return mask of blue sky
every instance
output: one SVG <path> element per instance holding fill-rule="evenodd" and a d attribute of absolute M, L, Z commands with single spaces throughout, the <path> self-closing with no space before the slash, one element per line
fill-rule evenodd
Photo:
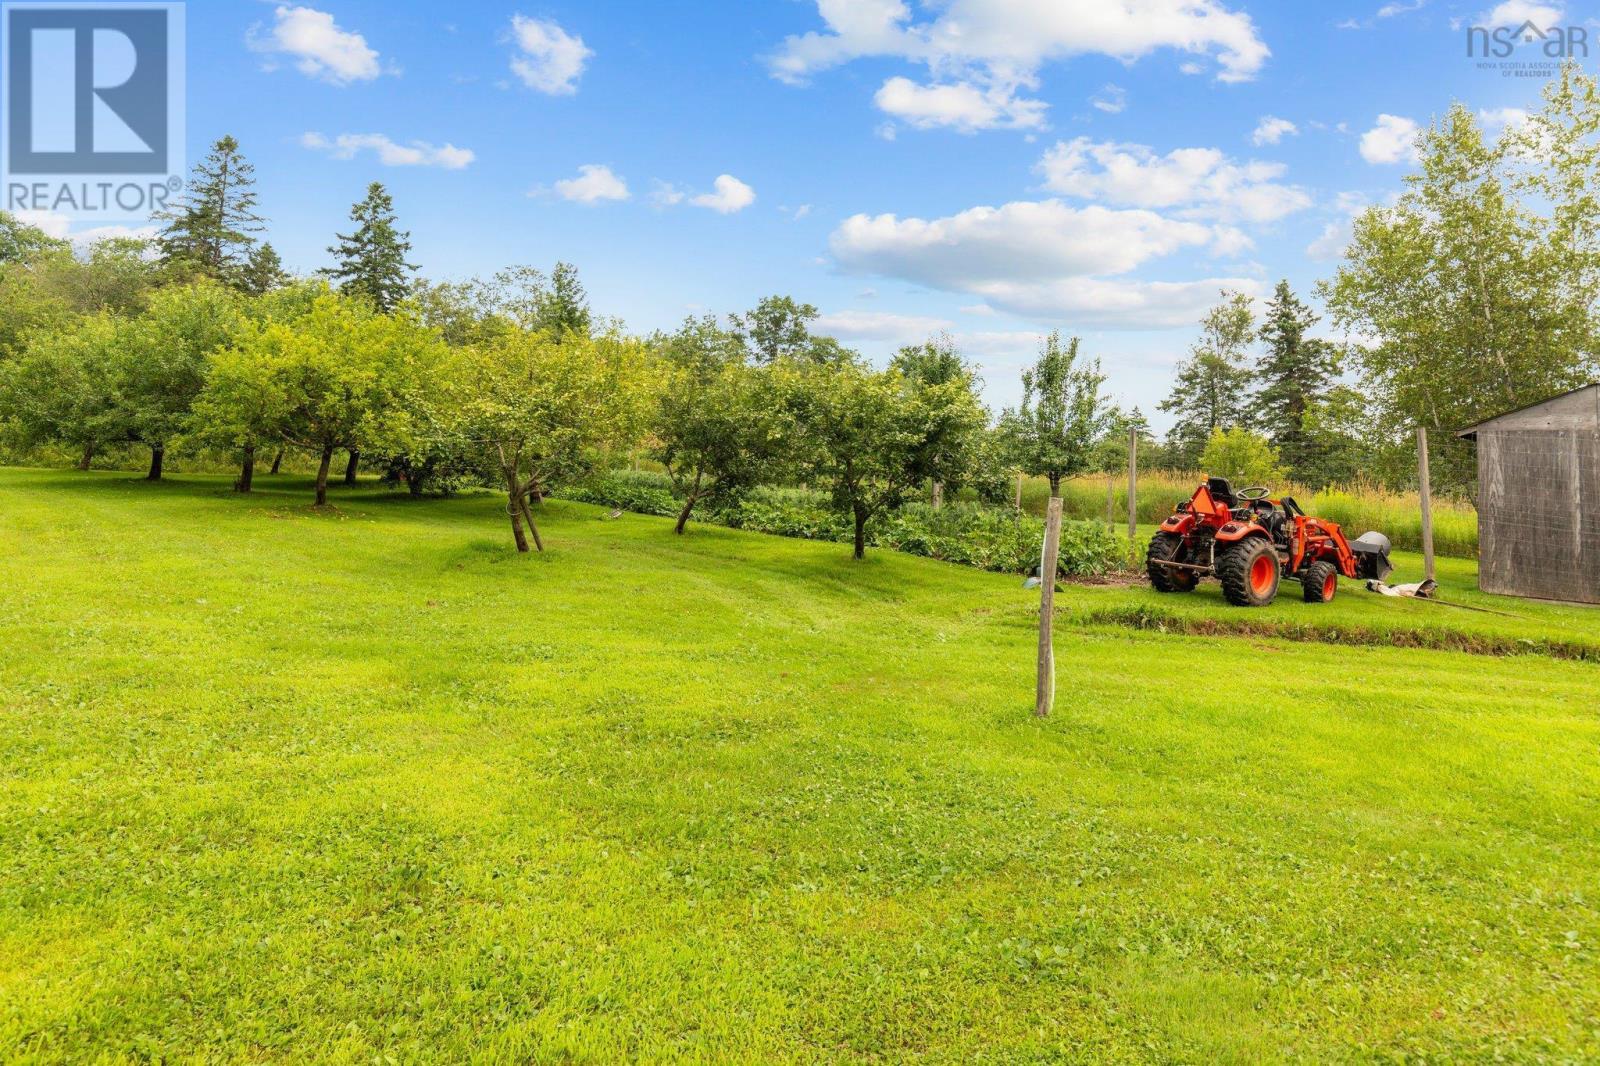
<path fill-rule="evenodd" d="M 513 264 L 577 263 L 596 307 L 639 331 L 671 326 L 691 312 L 740 310 L 777 291 L 818 305 L 830 330 L 876 359 L 934 329 L 948 329 L 983 369 L 991 405 L 1011 403 L 1040 330 L 1075 332 L 1104 363 L 1113 395 L 1151 414 L 1220 284 L 1262 293 L 1283 276 L 1304 293 L 1331 272 L 1351 210 L 1399 190 L 1412 130 L 1460 99 L 1499 124 L 1537 103 L 1540 79 L 1507 77 L 1466 57 L 1466 25 L 1485 22 L 1583 25 L 1595 12 L 1526 0 L 1315 3 L 1254 0 L 784 0 L 678 3 L 317 0 L 301 5 L 211 0 L 187 5 L 189 160 L 224 132 L 235 135 L 256 167 L 268 235 L 294 270 L 313 271 L 369 180 L 388 184 L 426 276 L 455 279 Z"/>

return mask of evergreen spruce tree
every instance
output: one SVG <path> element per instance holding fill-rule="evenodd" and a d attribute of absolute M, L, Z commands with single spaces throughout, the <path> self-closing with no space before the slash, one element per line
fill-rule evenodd
<path fill-rule="evenodd" d="M 547 330 L 558 337 L 568 333 L 588 338 L 593 321 L 586 293 L 579 280 L 576 266 L 558 261 L 551 275 L 549 288 L 541 291 L 536 299 L 535 323 L 538 328 Z"/>
<path fill-rule="evenodd" d="M 1262 386 L 1257 398 L 1258 422 L 1294 476 L 1302 478 L 1317 465 L 1306 427 L 1306 413 L 1324 399 L 1338 371 L 1335 348 L 1325 342 L 1305 337 L 1318 318 L 1298 300 L 1285 280 L 1278 283 L 1259 335 L 1268 348 L 1257 367 Z"/>
<path fill-rule="evenodd" d="M 1168 398 L 1159 404 L 1159 410 L 1177 416 L 1168 437 L 1171 462 L 1192 469 L 1214 431 L 1251 425 L 1250 367 L 1244 362 L 1248 348 L 1256 333 L 1250 298 L 1242 294 L 1223 291 L 1223 301 L 1202 319 L 1202 336 L 1178 369 L 1177 380 Z"/>
<path fill-rule="evenodd" d="M 252 251 L 241 273 L 239 287 L 248 294 L 258 296 L 279 288 L 288 281 L 289 275 L 283 268 L 280 258 L 270 243 L 263 243 Z"/>
<path fill-rule="evenodd" d="M 327 250 L 336 257 L 336 265 L 329 273 L 344 292 L 366 296 L 379 311 L 388 313 L 409 294 L 412 285 L 408 276 L 417 267 L 405 260 L 410 251 L 409 233 L 397 229 L 392 197 L 380 182 L 368 186 L 367 196 L 352 207 L 350 217 L 357 225 L 353 234 L 337 234 L 338 244 Z"/>
<path fill-rule="evenodd" d="M 220 282 L 236 285 L 256 242 L 252 234 L 262 231 L 263 221 L 255 211 L 257 199 L 253 166 L 243 158 L 237 141 L 230 135 L 216 141 L 207 157 L 196 165 L 180 202 L 155 217 L 168 223 L 156 239 L 163 265 L 172 268 L 193 270 Z"/>

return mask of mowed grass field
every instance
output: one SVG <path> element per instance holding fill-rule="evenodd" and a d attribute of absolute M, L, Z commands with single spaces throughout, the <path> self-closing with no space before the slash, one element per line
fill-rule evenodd
<path fill-rule="evenodd" d="M 1600 665 L 1539 654 L 1538 636 L 1600 643 L 1600 612 L 1474 596 L 1469 562 L 1448 567 L 1447 593 L 1500 614 L 1380 599 L 1350 587 L 1326 609 L 1286 596 L 1258 617 L 1306 639 L 1162 632 L 1156 615 L 1236 614 L 1210 589 L 1178 602 L 1140 587 L 1068 587 L 1061 597 L 1056 715 L 1031 718 L 1035 604 L 1016 579 L 883 552 L 852 564 L 847 548 L 702 527 L 676 539 L 666 521 L 552 501 L 543 508 L 544 556 L 511 554 L 503 503 L 488 495 L 420 502 L 363 487 L 315 513 L 304 478 L 266 478 L 253 498 L 233 496 L 224 477 L 144 484 L 128 474 L 0 470 L 0 1059 L 11 1061 L 944 1061 L 949 1062 L 1588 1061 L 1600 1046 Z M 1511 656 L 1384 646 L 1371 635 L 1462 631 L 1526 642 Z M 1367 644 L 1329 643 L 1357 625 Z"/>

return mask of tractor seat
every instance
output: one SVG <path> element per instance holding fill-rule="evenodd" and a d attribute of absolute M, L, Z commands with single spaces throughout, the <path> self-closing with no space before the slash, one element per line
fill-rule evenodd
<path fill-rule="evenodd" d="M 1238 502 L 1230 483 L 1226 478 L 1214 477 L 1208 479 L 1207 486 L 1209 492 L 1213 499 L 1218 505 L 1231 511 L 1238 506 Z"/>

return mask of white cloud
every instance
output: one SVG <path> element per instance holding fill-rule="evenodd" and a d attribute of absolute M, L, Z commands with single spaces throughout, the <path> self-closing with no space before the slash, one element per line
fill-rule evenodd
<path fill-rule="evenodd" d="M 998 313 L 992 308 L 985 304 L 962 305 L 959 310 L 964 314 L 982 317 L 995 317 Z"/>
<path fill-rule="evenodd" d="M 1349 219 L 1340 219 L 1325 224 L 1320 235 L 1307 246 L 1306 255 L 1313 260 L 1327 262 L 1342 259 L 1346 248 L 1352 238 L 1352 231 Z"/>
<path fill-rule="evenodd" d="M 695 206 L 703 207 L 725 214 L 735 213 L 749 206 L 757 198 L 754 190 L 748 185 L 729 174 L 721 174 L 714 180 L 714 192 L 693 196 L 689 202 Z"/>
<path fill-rule="evenodd" d="M 674 206 L 684 201 L 687 195 L 684 191 L 671 184 L 655 178 L 652 182 L 651 202 L 659 207 L 665 207 Z"/>
<path fill-rule="evenodd" d="M 511 59 L 510 68 L 527 88 L 551 95 L 571 95 L 577 92 L 577 82 L 593 52 L 586 47 L 581 37 L 569 34 L 553 21 L 516 15 L 512 19 L 512 38 L 520 53 Z"/>
<path fill-rule="evenodd" d="M 308 132 L 299 139 L 303 148 L 328 152 L 334 159 L 349 160 L 365 149 L 372 151 L 383 166 L 431 166 L 454 170 L 464 168 L 475 160 L 475 153 L 469 149 L 460 148 L 448 143 L 442 146 L 435 146 L 423 141 L 412 141 L 404 145 L 396 143 L 385 135 L 373 133 L 364 134 L 344 133 L 330 139 L 320 133 Z"/>
<path fill-rule="evenodd" d="M 1477 114 L 1480 121 L 1486 128 L 1517 128 L 1525 124 L 1531 115 L 1526 110 L 1514 107 L 1504 107 L 1493 109 L 1480 109 Z"/>
<path fill-rule="evenodd" d="M 1537 28 L 1546 29 L 1560 24 L 1564 16 L 1563 7 L 1527 0 L 1505 0 L 1490 11 L 1479 16 L 1479 24 L 1485 26 L 1519 28 L 1527 22 L 1533 22 Z"/>
<path fill-rule="evenodd" d="M 1281 164 L 1257 162 L 1235 163 L 1218 149 L 1182 148 L 1158 157 L 1148 146 L 1094 141 L 1084 137 L 1059 143 L 1045 154 L 1038 167 L 1048 190 L 1111 204 L 1147 208 L 1180 208 L 1185 214 L 1262 222 L 1272 221 L 1309 206 L 1312 200 L 1301 188 L 1275 182 L 1287 169 Z"/>
<path fill-rule="evenodd" d="M 11 212 L 17 221 L 40 230 L 50 237 L 58 240 L 67 238 L 71 228 L 71 220 L 63 213 L 49 210 L 37 209 L 21 209 Z"/>
<path fill-rule="evenodd" d="M 1042 128 L 1047 105 L 1038 100 L 1018 98 L 1015 85 L 995 84 L 983 89 L 970 82 L 921 85 L 898 75 L 887 80 L 874 96 L 875 104 L 880 110 L 918 129 L 949 127 L 965 133 L 998 128 Z"/>
<path fill-rule="evenodd" d="M 1375 164 L 1392 164 L 1415 161 L 1417 157 L 1414 141 L 1419 130 L 1418 124 L 1410 118 L 1380 113 L 1376 126 L 1362 135 L 1360 142 L 1360 154 L 1367 162 Z"/>
<path fill-rule="evenodd" d="M 1255 241 L 1238 228 L 1229 226 L 1219 226 L 1214 231 L 1210 247 L 1213 254 L 1220 257 L 1235 257 L 1255 248 Z"/>
<path fill-rule="evenodd" d="M 66 214 L 51 210 L 22 209 L 14 212 L 14 216 L 19 222 L 38 228 L 51 238 L 67 240 L 79 248 L 85 248 L 103 240 L 122 238 L 128 238 L 148 241 L 154 238 L 160 230 L 154 225 L 132 226 L 116 224 L 73 230 L 73 222 Z"/>
<path fill-rule="evenodd" d="M 1090 98 L 1091 105 L 1096 109 L 1109 114 L 1118 114 L 1126 109 L 1126 90 L 1119 86 L 1108 83 L 1094 96 Z"/>
<path fill-rule="evenodd" d="M 952 327 L 953 323 L 941 318 L 905 315 L 887 312 L 845 310 L 819 316 L 816 325 L 818 332 L 844 340 L 864 340 L 885 341 L 897 344 L 913 344 Z"/>
<path fill-rule="evenodd" d="M 1262 118 L 1253 132 L 1251 141 L 1258 146 L 1279 143 L 1284 136 L 1294 136 L 1299 134 L 1298 127 L 1292 121 L 1269 115 Z"/>
<path fill-rule="evenodd" d="M 1026 82 L 1047 62 L 1093 53 L 1107 55 L 1128 62 L 1163 48 L 1217 58 L 1221 81 L 1240 81 L 1252 79 L 1270 54 L 1247 14 L 1227 9 L 1221 0 L 1052 0 L 948 0 L 932 7 L 937 17 L 916 23 L 906 0 L 816 0 L 827 30 L 789 37 L 770 62 L 775 77 L 797 83 L 814 73 L 862 57 L 887 56 L 923 63 L 936 70 L 981 70 L 992 84 Z"/>
<path fill-rule="evenodd" d="M 1150 260 L 1185 248 L 1203 246 L 1213 238 L 1208 226 L 1166 218 L 1151 211 L 1120 211 L 1098 206 L 1075 208 L 1056 200 L 1011 202 L 1000 207 L 975 207 L 952 216 L 930 220 L 859 214 L 845 220 L 829 238 L 833 254 L 844 270 L 903 278 L 934 287 L 978 292 L 977 286 L 988 281 L 1127 272 Z"/>
<path fill-rule="evenodd" d="M 376 79 L 382 72 L 378 53 L 369 46 L 361 34 L 340 29 L 331 14 L 306 7 L 277 6 L 274 12 L 274 24 L 268 32 L 254 26 L 247 37 L 248 46 L 259 53 L 288 55 L 294 58 L 296 68 L 305 75 L 339 85 Z"/>
<path fill-rule="evenodd" d="M 1320 234 L 1306 249 L 1307 256 L 1314 260 L 1327 262 L 1341 260 L 1353 236 L 1353 219 L 1367 208 L 1368 202 L 1365 196 L 1359 193 L 1343 192 L 1336 197 L 1335 206 L 1344 216 L 1325 224 Z"/>
<path fill-rule="evenodd" d="M 1403 0 L 1396 0 L 1381 7 L 1376 13 L 1378 18 L 1389 18 L 1420 9 L 1426 4 L 1428 0 L 1412 0 L 1412 2 L 1403 2 Z"/>
<path fill-rule="evenodd" d="M 1016 314 L 1068 323 L 1074 326 L 1116 329 L 1164 329 L 1192 327 L 1217 301 L 1219 291 L 1230 290 L 1258 296 L 1262 287 L 1258 279 L 1227 277 L 1177 282 L 1146 281 L 1084 277 L 1028 284 L 998 283 L 986 287 L 983 294 L 992 302 Z"/>
<path fill-rule="evenodd" d="M 951 216 L 931 220 L 859 214 L 844 221 L 829 238 L 835 261 L 846 272 L 893 277 L 939 290 L 980 296 L 987 308 L 1086 327 L 1157 328 L 1192 324 L 1224 286 L 1254 293 L 1259 283 L 1248 279 L 1210 279 L 1176 282 L 1106 278 L 1128 272 L 1153 259 L 1227 239 L 1228 231 L 1143 210 L 1116 210 L 1096 205 L 1078 208 L 1053 200 L 1008 203 L 1000 207 L 976 207 Z"/>
<path fill-rule="evenodd" d="M 556 181 L 553 187 L 556 194 L 565 200 L 589 205 L 597 204 L 603 201 L 623 201 L 629 199 L 630 193 L 624 180 L 613 172 L 608 166 L 597 164 L 587 164 L 579 167 L 578 177 Z"/>

